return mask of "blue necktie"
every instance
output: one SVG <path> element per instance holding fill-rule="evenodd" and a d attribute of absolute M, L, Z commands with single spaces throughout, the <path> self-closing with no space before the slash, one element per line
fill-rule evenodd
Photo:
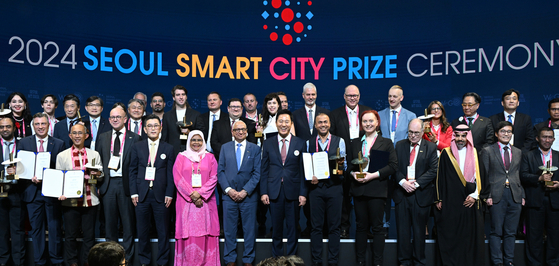
<path fill-rule="evenodd" d="M 512 115 L 509 114 L 508 116 L 508 120 L 507 121 L 511 123 L 512 123 Z"/>
<path fill-rule="evenodd" d="M 309 120 L 309 127 L 311 131 L 313 130 L 314 126 L 314 118 L 312 113 L 313 111 L 311 108 L 308 112 L 309 117 L 308 122 Z"/>
<path fill-rule="evenodd" d="M 98 129 L 96 124 L 97 122 L 96 120 L 92 120 L 92 139 L 95 140 L 96 140 L 96 137 Z"/>
<path fill-rule="evenodd" d="M 237 166 L 238 170 L 240 170 L 241 164 L 241 152 L 242 154 L 241 149 L 242 144 L 238 143 L 240 144 L 237 144 L 236 157 L 237 162 Z"/>
<path fill-rule="evenodd" d="M 397 120 L 396 116 L 396 112 L 395 110 L 391 112 L 393 112 L 392 118 L 392 122 L 391 131 L 394 131 L 392 132 L 396 131 L 396 124 Z"/>

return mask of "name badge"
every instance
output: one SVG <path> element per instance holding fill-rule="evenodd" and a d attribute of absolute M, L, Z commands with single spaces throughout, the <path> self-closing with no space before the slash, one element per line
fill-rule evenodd
<path fill-rule="evenodd" d="M 407 170 L 408 176 L 408 180 L 415 180 L 415 167 L 411 166 L 408 166 Z"/>
<path fill-rule="evenodd" d="M 194 174 L 193 172 L 192 177 L 192 186 L 193 188 L 197 188 L 202 186 L 202 181 L 201 174 Z"/>
<path fill-rule="evenodd" d="M 357 127 L 350 127 L 350 139 L 355 139 L 359 137 L 359 128 Z"/>
<path fill-rule="evenodd" d="M 146 167 L 145 180 L 152 181 L 155 179 L 155 175 L 156 169 L 155 167 Z"/>
<path fill-rule="evenodd" d="M 120 160 L 120 156 L 116 156 L 112 155 L 109 162 L 108 167 L 108 168 L 116 171 L 118 168 Z"/>

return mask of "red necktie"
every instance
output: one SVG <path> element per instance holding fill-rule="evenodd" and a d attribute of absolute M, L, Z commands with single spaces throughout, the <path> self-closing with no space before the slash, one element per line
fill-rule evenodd
<path fill-rule="evenodd" d="M 282 146 L 281 153 L 282 164 L 284 164 L 286 159 L 287 154 L 286 147 L 286 139 L 282 139 L 282 144 L 283 142 Z"/>
<path fill-rule="evenodd" d="M 39 140 L 40 143 L 39 152 L 44 152 L 44 150 L 43 146 L 44 140 Z"/>
<path fill-rule="evenodd" d="M 413 166 L 412 165 L 414 161 L 416 152 L 415 147 L 419 144 L 413 144 L 413 146 L 412 150 L 410 154 L 410 162 L 409 166 Z"/>

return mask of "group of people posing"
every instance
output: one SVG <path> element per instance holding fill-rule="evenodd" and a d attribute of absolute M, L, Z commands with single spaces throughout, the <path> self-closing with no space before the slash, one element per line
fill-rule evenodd
<path fill-rule="evenodd" d="M 175 231 L 174 265 L 236 265 L 239 260 L 245 265 L 254 264 L 256 235 L 266 233 L 266 214 L 271 213 L 272 256 L 293 255 L 297 253 L 299 214 L 302 206 L 311 240 L 312 265 L 323 265 L 323 235 L 328 237 L 327 265 L 338 265 L 340 238 L 349 238 L 350 212 L 354 208 L 356 228 L 355 237 L 356 265 L 366 265 L 367 239 L 371 236 L 372 265 L 382 265 L 385 241 L 385 221 L 389 221 L 391 199 L 395 204 L 399 265 L 426 265 L 425 244 L 427 222 L 433 212 L 437 234 L 437 254 L 443 265 L 484 265 L 484 219 L 491 220 L 490 259 L 493 265 L 514 265 L 514 237 L 519 229 L 526 232 L 527 265 L 559 265 L 557 220 L 559 216 L 559 179 L 553 175 L 559 165 L 559 154 L 552 148 L 559 125 L 559 99 L 550 100 L 548 107 L 550 119 L 533 127 L 530 116 L 517 112 L 520 93 L 512 89 L 502 93 L 504 111 L 488 118 L 477 113 L 482 98 L 473 91 L 462 96 L 463 116 L 448 122 L 442 102 L 434 101 L 428 105 L 426 114 L 419 117 L 402 107 L 403 89 L 395 84 L 388 91 L 389 107 L 378 112 L 360 104 L 360 90 L 352 84 L 344 89 L 345 105 L 332 111 L 316 106 L 317 88 L 310 82 L 303 86 L 304 107 L 290 113 L 284 93 L 270 93 L 264 99 L 261 113 L 257 109 L 258 102 L 252 93 L 227 101 L 227 114 L 221 111 L 222 100 L 219 92 L 210 92 L 207 98 L 208 112 L 201 114 L 188 105 L 186 88 L 177 84 L 172 90 L 173 108 L 166 113 L 164 95 L 156 91 L 151 98 L 152 114 L 146 114 L 147 96 L 138 92 L 127 104 L 114 103 L 107 118 L 102 117 L 103 100 L 96 96 L 89 97 L 84 105 L 89 116 L 80 116 L 80 99 L 72 94 L 65 96 L 63 105 L 66 116 L 58 119 L 53 114 L 59 102 L 54 95 L 45 95 L 41 100 L 43 111 L 32 116 L 25 95 L 13 92 L 6 101 L 11 113 L 0 115 L 1 161 L 6 161 L 1 187 L 8 194 L 0 199 L 0 264 L 23 265 L 25 256 L 25 218 L 29 219 L 35 265 L 54 264 L 81 265 L 95 243 L 95 224 L 98 219 L 104 224 L 107 240 L 118 241 L 120 223 L 122 227 L 126 264 L 134 258 L 134 234 L 139 238 L 137 260 L 143 265 L 151 265 L 150 229 L 155 228 L 158 239 L 157 265 L 168 265 L 170 229 Z M 83 196 L 79 198 L 45 197 L 42 193 L 42 180 L 36 177 L 30 180 L 17 179 L 18 164 L 9 164 L 20 150 L 51 153 L 51 169 L 85 171 Z M 328 152 L 330 173 L 328 179 L 306 178 L 303 153 Z M 240 260 L 236 253 L 238 230 L 244 238 L 244 251 Z M 225 239 L 221 258 L 219 246 L 220 233 Z M 84 241 L 79 250 L 76 239 L 81 235 Z M 544 258 L 544 233 L 547 238 L 547 252 Z M 45 234 L 48 229 L 48 253 Z"/>

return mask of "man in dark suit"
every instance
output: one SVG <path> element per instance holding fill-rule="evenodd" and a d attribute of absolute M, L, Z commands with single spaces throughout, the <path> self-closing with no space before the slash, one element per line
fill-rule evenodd
<path fill-rule="evenodd" d="M 540 129 L 544 127 L 548 127 L 553 129 L 554 131 L 559 129 L 559 98 L 553 98 L 548 104 L 548 108 L 547 110 L 550 116 L 551 117 L 547 120 L 537 124 L 534 127 L 534 132 L 539 132 Z M 538 146 L 536 142 L 534 142 L 533 148 L 536 148 Z M 556 139 L 556 142 L 559 142 L 559 140 Z"/>
<path fill-rule="evenodd" d="M 95 144 L 98 139 L 99 135 L 112 129 L 110 124 L 108 120 L 101 116 L 103 109 L 104 102 L 100 97 L 96 96 L 90 96 L 86 101 L 86 106 L 85 108 L 89 115 L 89 116 L 85 118 L 84 123 L 90 125 L 88 129 L 91 133 L 91 137 L 86 139 L 85 143 L 85 147 L 95 150 Z"/>
<path fill-rule="evenodd" d="M 65 143 L 65 147 L 71 147 L 73 144 L 69 136 L 69 132 L 71 125 L 75 124 L 75 123 L 79 122 L 78 117 L 78 112 L 80 108 L 80 101 L 78 97 L 73 94 L 69 94 L 64 97 L 63 104 L 64 109 L 66 117 L 56 124 L 54 128 L 54 133 L 53 137 L 61 140 Z M 84 123 L 85 126 L 89 128 L 89 125 Z"/>
<path fill-rule="evenodd" d="M 437 145 L 431 142 L 422 139 L 423 131 L 423 122 L 419 119 L 414 119 L 409 122 L 407 134 L 408 138 L 398 142 L 395 149 L 398 157 L 398 169 L 395 175 L 395 179 L 396 185 L 393 196 L 395 204 L 397 231 L 398 262 L 402 265 L 426 265 L 425 246 L 425 230 L 429 217 L 430 211 L 434 201 L 435 197 L 434 181 L 436 177 L 438 164 L 437 149 Z M 413 233 L 413 245 L 410 241 Z"/>
<path fill-rule="evenodd" d="M 23 184 L 18 184 L 18 181 L 12 180 L 11 182 L 2 184 L 3 188 L 3 192 L 8 193 L 8 197 L 0 197 L 0 265 L 7 265 L 10 260 L 10 254 L 14 265 L 23 265 L 25 257 L 25 236 L 24 225 L 25 215 L 23 212 L 21 194 Z M 0 161 L 2 162 L 10 159 L 10 153 L 15 159 L 16 155 L 16 138 L 14 137 L 15 129 L 15 121 L 12 114 L 4 117 L 0 117 L 0 134 L 2 142 L 2 151 L 0 154 Z M 2 167 L 6 175 L 11 174 L 15 174 L 15 167 Z"/>
<path fill-rule="evenodd" d="M 535 140 L 535 135 L 531 118 L 529 115 L 517 112 L 519 104 L 520 93 L 516 89 L 511 89 L 503 92 L 501 104 L 504 108 L 504 112 L 499 113 L 490 117 L 494 130 L 501 121 L 508 121 L 514 125 L 514 134 L 511 139 L 510 144 L 526 152 L 531 149 Z M 497 142 L 498 137 L 494 137 L 494 142 Z"/>
<path fill-rule="evenodd" d="M 479 154 L 483 148 L 488 146 L 493 143 L 494 132 L 492 123 L 490 119 L 486 117 L 480 116 L 477 112 L 481 102 L 481 97 L 477 93 L 473 92 L 469 92 L 464 94 L 462 98 L 462 105 L 464 114 L 465 115 L 453 120 L 451 124 L 453 128 L 460 124 L 468 125 L 470 127 L 475 147 Z"/>
<path fill-rule="evenodd" d="M 149 234 L 152 218 L 154 219 L 158 237 L 158 242 L 159 252 L 157 258 L 157 265 L 167 265 L 170 251 L 169 244 L 169 207 L 173 199 L 174 191 L 174 182 L 172 172 L 175 159 L 174 155 L 174 149 L 170 144 L 160 141 L 159 136 L 161 129 L 161 123 L 157 115 L 151 114 L 146 117 L 144 125 L 144 131 L 148 138 L 133 145 L 130 158 L 130 191 L 133 203 L 136 208 L 137 231 L 139 240 L 139 249 L 138 254 L 141 265 L 151 265 L 151 247 L 149 239 Z"/>
<path fill-rule="evenodd" d="M 302 154 L 306 149 L 306 142 L 290 134 L 290 130 L 292 126 L 292 115 L 290 111 L 286 110 L 280 110 L 277 114 L 277 118 L 276 123 L 278 131 L 278 136 L 266 140 L 263 145 L 262 160 L 262 167 L 260 184 L 261 196 L 261 201 L 265 204 L 270 206 L 273 230 L 272 233 L 273 242 L 272 247 L 272 254 L 274 257 L 283 256 L 283 225 L 285 220 L 287 227 L 287 255 L 295 255 L 297 250 L 297 242 L 296 229 L 299 218 L 300 207 L 306 204 L 307 188 L 303 173 L 303 165 Z"/>
<path fill-rule="evenodd" d="M 23 184 L 24 188 L 23 196 L 23 200 L 26 204 L 29 218 L 32 229 L 31 234 L 33 240 L 34 262 L 37 265 L 43 265 L 47 264 L 47 256 L 45 252 L 45 245 L 46 241 L 45 228 L 48 223 L 49 249 L 50 260 L 52 264 L 62 264 L 63 260 L 62 251 L 62 215 L 60 202 L 55 198 L 44 197 L 42 194 L 42 182 L 34 176 L 32 180 L 24 180 Z M 33 124 L 35 135 L 21 139 L 18 145 L 18 150 L 22 150 L 34 152 L 51 152 L 51 163 L 50 168 L 55 169 L 57 155 L 65 149 L 65 145 L 62 140 L 48 136 L 49 121 L 47 115 L 42 113 L 36 113 L 33 118 Z M 61 124 L 66 126 L 66 123 Z"/>
<path fill-rule="evenodd" d="M 362 113 L 367 110 L 371 110 L 372 108 L 359 104 L 360 94 L 358 87 L 354 85 L 350 85 L 345 88 L 344 97 L 346 104 L 342 107 L 336 109 L 331 112 L 330 117 L 332 122 L 330 132 L 332 134 L 343 138 L 346 144 L 348 154 L 352 154 L 351 147 L 351 142 L 355 140 L 359 142 L 359 127 L 360 123 L 359 118 Z M 351 209 L 353 207 L 349 193 L 352 178 L 346 171 L 343 183 L 343 195 L 341 229 L 341 238 L 349 238 L 350 218 Z"/>
<path fill-rule="evenodd" d="M 174 102 L 172 109 L 164 114 L 162 127 L 161 140 L 172 145 L 175 151 L 175 157 L 180 152 L 185 150 L 186 144 L 186 140 L 181 140 L 179 135 L 189 133 L 191 129 L 182 129 L 177 126 L 177 121 L 183 121 L 184 118 L 187 124 L 192 123 L 192 128 L 194 128 L 194 124 L 200 113 L 190 107 L 187 101 L 187 92 L 186 88 L 180 85 L 177 85 L 172 89 L 172 93 Z"/>
<path fill-rule="evenodd" d="M 309 201 L 306 205 L 310 205 L 310 215 L 309 220 L 312 220 L 311 242 L 312 260 L 313 265 L 322 265 L 323 235 L 326 220 L 326 226 L 328 234 L 328 261 L 329 265 L 337 265 L 339 256 L 340 231 L 343 191 L 342 184 L 343 176 L 334 171 L 337 163 L 340 170 L 345 170 L 344 163 L 344 158 L 341 159 L 328 161 L 331 176 L 327 179 L 317 179 L 314 175 L 310 182 L 309 189 Z M 311 153 L 325 151 L 328 153 L 328 157 L 337 155 L 338 148 L 341 156 L 346 156 L 346 146 L 343 139 L 329 133 L 330 125 L 330 120 L 328 114 L 320 113 L 316 118 L 313 126 L 316 130 L 315 136 L 306 141 L 307 151 Z"/>
<path fill-rule="evenodd" d="M 229 100 L 227 110 L 228 108 L 228 116 L 222 116 L 219 121 L 215 121 L 212 131 L 210 142 L 215 156 L 218 161 L 222 145 L 233 140 L 233 137 L 231 132 L 232 124 L 237 121 L 243 121 L 247 126 L 247 141 L 254 143 L 257 141 L 255 135 L 256 129 L 254 125 L 254 122 L 249 119 L 240 116 L 242 115 L 243 109 L 241 100 L 237 98 L 233 98 Z"/>
<path fill-rule="evenodd" d="M 122 103 L 115 103 L 110 112 L 109 121 L 113 129 L 100 135 L 96 145 L 96 149 L 100 156 L 103 162 L 103 172 L 105 176 L 99 187 L 99 191 L 102 198 L 106 229 L 106 239 L 113 241 L 118 241 L 118 224 L 119 216 L 122 223 L 124 231 L 123 238 L 123 245 L 126 251 L 126 260 L 129 261 L 133 258 L 134 252 L 133 238 L 134 222 L 134 209 L 130 198 L 129 169 L 131 156 L 130 156 L 133 144 L 139 141 L 139 136 L 125 128 L 125 124 L 128 118 L 126 114 L 126 106 Z"/>
<path fill-rule="evenodd" d="M 551 149 L 552 144 L 555 141 L 553 129 L 549 127 L 542 127 L 538 133 L 536 139 L 539 148 L 530 151 L 524 154 L 522 158 L 520 178 L 525 191 L 525 206 L 527 210 L 526 221 L 526 256 L 529 265 L 543 265 L 545 260 L 545 265 L 559 265 L 559 254 L 556 250 L 559 242 L 559 203 L 559 178 L 558 171 L 544 172 L 538 168 L 550 162 L 550 166 L 559 167 L 559 152 Z M 544 241 L 543 243 L 544 229 L 547 236 L 546 255 L 544 259 Z M 552 182 L 552 185 L 545 182 Z"/>
<path fill-rule="evenodd" d="M 218 92 L 212 91 L 207 97 L 207 104 L 209 111 L 198 116 L 195 127 L 196 129 L 201 131 L 206 137 L 206 148 L 209 152 L 213 152 L 210 141 L 213 127 L 215 121 L 219 120 L 221 116 L 221 107 L 222 103 L 221 96 Z"/>
<path fill-rule="evenodd" d="M 489 195 L 486 201 L 491 217 L 491 232 L 489 238 L 489 242 L 492 265 L 511 265 L 514 261 L 514 256 L 515 236 L 517 227 L 525 197 L 523 188 L 520 179 L 520 166 L 522 158 L 522 151 L 510 143 L 514 132 L 512 123 L 505 121 L 500 121 L 495 128 L 497 138 L 497 142 L 483 149 L 481 153 L 481 160 L 484 166 L 485 175 L 489 183 Z M 501 251 L 501 240 L 503 243 L 503 251 Z"/>
<path fill-rule="evenodd" d="M 145 134 L 142 130 L 145 110 L 145 105 L 143 100 L 137 99 L 131 99 L 128 103 L 128 114 L 130 118 L 127 123 L 127 129 L 140 136 L 140 140 L 147 138 Z"/>
<path fill-rule="evenodd" d="M 255 95 L 251 93 L 246 93 L 243 99 L 243 104 L 245 111 L 243 115 L 243 117 L 247 118 L 255 122 L 259 121 L 258 120 L 258 115 L 259 113 L 257 109 L 258 102 L 256 99 Z"/>
<path fill-rule="evenodd" d="M 237 255 L 236 251 L 237 243 L 236 239 L 238 222 L 240 213 L 242 222 L 244 239 L 244 250 L 242 262 L 246 265 L 252 265 L 255 258 L 255 231 L 257 203 L 259 196 L 256 190 L 260 180 L 261 162 L 261 155 L 260 148 L 255 144 L 246 141 L 247 135 L 247 125 L 241 120 L 235 122 L 231 131 L 235 140 L 228 142 L 221 146 L 221 156 L 219 160 L 218 171 L 218 180 L 225 195 L 223 197 L 225 242 L 224 247 L 224 260 L 227 266 L 235 265 L 237 259 Z"/>

